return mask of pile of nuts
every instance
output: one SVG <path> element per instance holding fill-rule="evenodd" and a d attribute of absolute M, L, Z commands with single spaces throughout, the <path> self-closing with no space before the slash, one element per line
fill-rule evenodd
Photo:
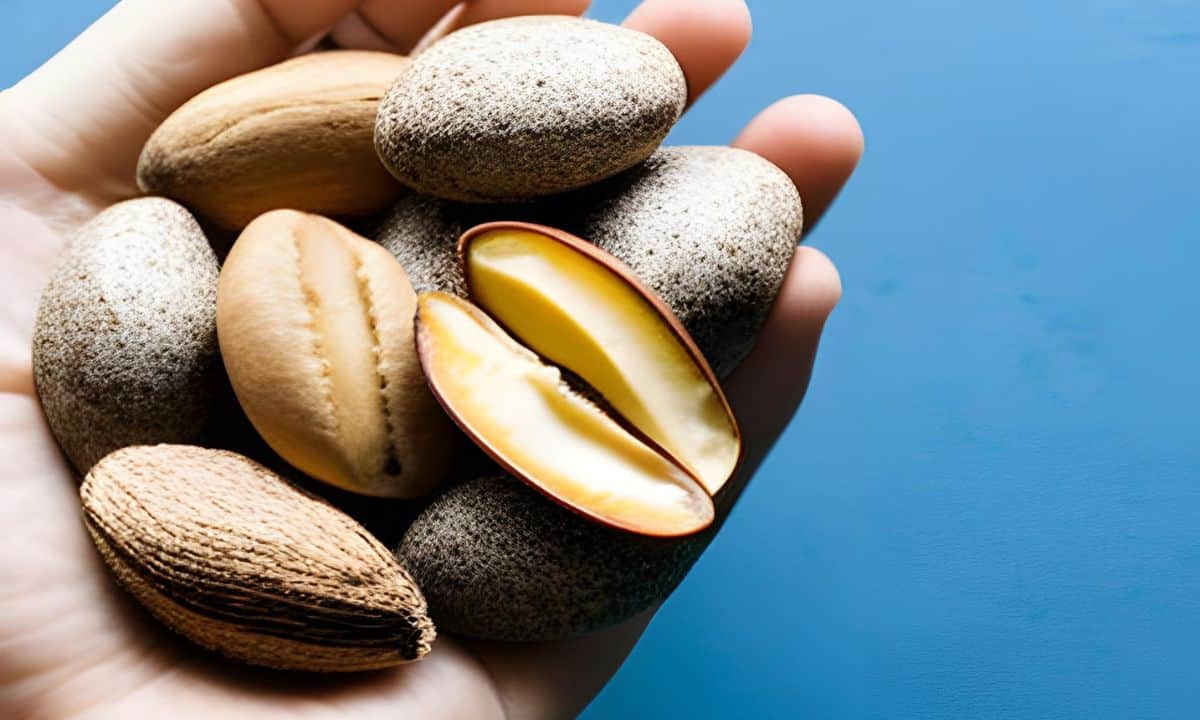
<path fill-rule="evenodd" d="M 711 537 L 716 497 L 741 460 L 741 437 L 720 383 L 751 349 L 783 279 L 801 229 L 801 201 L 786 174 L 752 153 L 723 147 L 659 147 L 685 108 L 688 88 L 679 64 L 659 41 L 634 31 L 572 17 L 527 17 L 488 22 L 451 33 L 414 58 L 364 51 L 320 51 L 230 80 L 200 93 L 165 120 L 141 152 L 137 180 L 148 196 L 116 204 L 81 228 L 43 292 L 33 340 L 34 378 L 50 428 L 83 480 L 80 492 L 86 528 L 118 582 L 161 621 L 196 643 L 247 663 L 309 671 L 356 671 L 416 660 L 430 651 L 436 631 L 506 641 L 558 640 L 612 625 L 644 610 L 671 592 Z M 366 503 L 395 513 L 391 550 L 350 515 Z M 237 234 L 225 257 L 217 236 Z"/>

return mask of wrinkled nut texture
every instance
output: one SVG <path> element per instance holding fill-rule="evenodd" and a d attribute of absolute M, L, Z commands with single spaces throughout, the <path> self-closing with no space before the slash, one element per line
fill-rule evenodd
<path fill-rule="evenodd" d="M 397 178 L 419 192 L 443 198 L 473 202 L 505 202 L 552 194 L 584 186 L 636 165 L 655 150 L 677 120 L 686 104 L 687 90 L 683 72 L 668 49 L 651 36 L 624 28 L 568 16 L 531 16 L 483 22 L 452 33 L 415 58 L 381 102 L 375 138 L 379 155 Z"/>
<path fill-rule="evenodd" d="M 413 327 L 416 298 L 402 267 L 385 250 L 328 219 L 282 209 L 265 214 L 247 226 L 232 249 L 221 273 L 217 305 L 218 331 L 224 363 L 238 400 L 263 439 L 285 460 L 311 476 L 353 492 L 384 497 L 418 497 L 429 493 L 444 477 L 459 435 L 427 389 L 414 346 Z"/>
<path fill-rule="evenodd" d="M 172 113 L 153 134 L 142 151 L 136 176 L 142 190 L 172 197 L 225 227 L 239 229 L 263 212 L 281 207 L 332 215 L 358 215 L 382 209 L 403 190 L 374 154 L 373 133 L 379 99 L 408 63 L 408 58 L 388 53 L 357 51 L 331 51 L 307 54 L 221 83 L 203 92 Z"/>
<path fill-rule="evenodd" d="M 422 594 L 396 559 L 363 528 L 329 504 L 302 492 L 258 464 L 231 452 L 173 445 L 129 447 L 108 455 L 89 472 L 80 489 L 84 520 L 95 545 L 121 585 L 162 622 L 195 643 L 248 663 L 282 669 L 329 672 L 367 670 L 419 659 L 428 652 L 435 635 Z"/>
<path fill-rule="evenodd" d="M 197 442 L 204 434 L 222 388 L 216 330 L 217 260 L 198 224 L 184 208 L 164 198 L 139 198 L 114 205 L 83 226 L 64 251 L 62 259 L 44 289 L 37 309 L 32 346 L 33 371 L 38 395 L 53 435 L 80 474 L 109 452 L 128 445 L 167 442 Z"/>
<path fill-rule="evenodd" d="M 499 476 L 459 484 L 436 499 L 411 526 L 397 549 L 400 561 L 416 579 L 428 601 L 433 618 L 441 631 L 470 637 L 519 642 L 563 640 L 626 621 L 670 595 L 711 539 L 716 525 L 697 535 L 671 539 L 645 537 L 604 526 L 561 507 L 513 477 Z"/>

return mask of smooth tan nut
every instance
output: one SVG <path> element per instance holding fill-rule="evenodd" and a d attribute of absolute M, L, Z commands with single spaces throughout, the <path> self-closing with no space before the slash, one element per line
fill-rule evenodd
<path fill-rule="evenodd" d="M 417 323 L 418 350 L 431 388 L 452 417 L 475 442 L 504 467 L 560 503 L 605 524 L 650 536 L 679 536 L 697 532 L 713 521 L 713 502 L 693 476 L 676 461 L 629 432 L 566 385 L 560 373 L 509 337 L 495 322 L 465 300 L 442 292 L 420 295 Z"/>
<path fill-rule="evenodd" d="M 82 227 L 71 241 L 42 293 L 36 316 L 32 346 L 33 370 L 37 391 L 51 431 L 76 469 L 82 474 L 107 453 L 128 445 L 168 442 L 197 442 L 204 434 L 222 391 L 216 325 L 217 260 L 196 220 L 180 205 L 162 198 L 142 198 L 113 205 Z"/>
<path fill-rule="evenodd" d="M 505 202 L 557 193 L 587 185 L 636 165 L 655 150 L 680 116 L 688 97 L 684 74 L 669 50 L 653 37 L 639 32 L 576 17 L 534 16 L 498 20 L 474 25 L 450 34 L 414 59 L 381 101 L 375 138 L 378 153 L 396 177 L 419 192 L 450 199 L 475 202 Z"/>
<path fill-rule="evenodd" d="M 444 480 L 459 435 L 427 389 L 414 346 L 413 327 L 416 297 L 400 264 L 386 251 L 329 219 L 281 209 L 263 215 L 247 226 L 232 248 L 221 273 L 217 300 L 217 329 L 226 370 L 241 405 L 259 433 L 280 456 L 305 473 L 346 490 L 383 497 L 422 497 Z"/>
<path fill-rule="evenodd" d="M 327 503 L 299 491 L 262 466 L 230 452 L 175 445 L 129 447 L 110 454 L 92 468 L 80 488 L 85 523 L 98 550 L 122 586 L 162 622 L 195 643 L 248 663 L 283 669 L 330 672 L 367 670 L 417 660 L 428 652 L 435 635 L 422 593 L 396 559 L 363 528 Z"/>
<path fill-rule="evenodd" d="M 577 237 L 545 226 L 509 222 L 484 225 L 466 233 L 459 244 L 470 298 L 538 355 L 573 372 L 604 398 L 622 417 L 697 478 L 710 495 L 715 495 L 732 475 L 741 458 L 742 445 L 737 422 L 718 382 L 691 338 L 665 305 L 642 285 L 623 263 Z"/>
<path fill-rule="evenodd" d="M 260 214 L 273 209 L 288 208 L 330 215 L 357 215 L 378 211 L 403 191 L 382 165 L 374 152 L 373 135 L 379 99 L 409 62 L 404 56 L 369 51 L 331 51 L 308 54 L 224 82 L 201 93 L 170 115 L 153 134 L 142 151 L 137 170 L 138 184 L 144 191 L 169 196 L 223 226 L 238 230 Z"/>
<path fill-rule="evenodd" d="M 564 508 L 512 477 L 499 476 L 470 481 L 451 488 L 427 507 L 408 530 L 397 550 L 401 562 L 419 583 L 440 630 L 458 635 L 517 642 L 562 640 L 624 622 L 670 595 L 711 539 L 715 525 L 705 532 L 677 539 L 650 538 L 607 527 Z"/>

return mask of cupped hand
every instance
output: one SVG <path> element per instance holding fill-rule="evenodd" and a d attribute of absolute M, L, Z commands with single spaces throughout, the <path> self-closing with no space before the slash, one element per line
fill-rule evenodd
<path fill-rule="evenodd" d="M 0 230 L 3 234 L 0 295 L 0 517 L 6 540 L 0 548 L 0 717 L 295 717 L 566 718 L 580 711 L 617 669 L 649 621 L 651 612 L 610 630 L 568 642 L 516 645 L 439 638 L 432 653 L 420 663 L 354 677 L 308 677 L 236 667 L 195 650 L 148 619 L 113 586 L 82 528 L 74 478 L 45 425 L 35 396 L 30 361 L 30 339 L 38 294 L 66 238 L 82 222 L 113 202 L 138 195 L 133 176 L 139 150 L 159 121 L 198 91 L 230 77 L 279 61 L 326 36 L 340 46 L 410 52 L 456 0 L 174 0 L 125 0 L 48 63 L 0 96 Z M 726 385 L 747 441 L 747 460 L 734 488 L 739 492 L 797 408 L 805 392 L 823 324 L 841 294 L 837 272 L 824 254 L 801 246 L 756 349 Z M 779 101 L 753 119 L 732 144 L 757 152 L 788 172 L 804 200 L 807 227 L 812 227 L 850 175 L 863 148 L 858 124 L 843 106 L 818 96 L 797 96 Z M 646 0 L 625 24 L 656 36 L 674 52 L 687 76 L 693 101 L 735 61 L 750 39 L 750 18 L 743 0 Z M 466 0 L 437 31 L 513 14 L 582 14 L 587 0 Z"/>

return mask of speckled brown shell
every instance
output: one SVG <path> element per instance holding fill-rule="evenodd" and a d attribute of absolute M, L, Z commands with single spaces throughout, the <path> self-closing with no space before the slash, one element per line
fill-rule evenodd
<path fill-rule="evenodd" d="M 511 476 L 500 475 L 463 483 L 440 497 L 418 517 L 399 545 L 398 556 L 427 596 L 433 617 L 443 631 L 471 637 L 517 642 L 556 640 L 577 636 L 627 620 L 670 595 L 712 537 L 716 527 L 684 539 L 647 538 L 600 525 L 561 507 Z"/>
<path fill-rule="evenodd" d="M 462 234 L 474 226 L 492 221 L 513 220 L 540 221 L 546 213 L 543 203 L 501 204 L 471 204 L 445 200 L 417 194 L 410 194 L 398 200 L 374 234 L 374 239 L 400 261 L 417 293 L 439 291 L 466 296 L 466 287 L 457 253 L 457 243 Z"/>
<path fill-rule="evenodd" d="M 105 457 L 86 477 L 80 491 L 86 525 L 100 553 L 121 584 L 158 619 L 197 644 L 251 664 L 307 671 L 354 671 L 384 667 L 418 659 L 428 652 L 436 631 L 427 617 L 425 599 L 394 557 L 362 527 L 331 506 L 296 489 L 264 467 L 233 453 L 186 446 L 159 445 L 126 448 Z"/>
<path fill-rule="evenodd" d="M 45 288 L 37 311 L 32 347 L 34 378 L 49 427 L 74 466 L 82 473 L 110 451 L 129 445 L 165 442 L 194 442 L 200 437 L 221 387 L 216 324 L 217 260 L 197 222 L 179 204 L 161 198 L 142 198 L 113 205 L 79 230 Z"/>
<path fill-rule="evenodd" d="M 803 227 L 800 195 L 786 174 L 768 161 L 748 151 L 726 147 L 672 147 L 659 150 L 641 166 L 597 186 L 576 193 L 564 202 L 558 225 L 618 257 L 675 312 L 720 377 L 726 377 L 751 350 L 784 279 Z"/>
<path fill-rule="evenodd" d="M 686 103 L 687 89 L 682 71 L 668 49 L 650 35 L 603 23 L 567 16 L 533 16 L 485 22 L 454 32 L 417 57 L 401 75 L 380 104 L 374 140 L 380 157 L 398 179 L 420 192 L 449 199 L 477 202 L 507 202 L 562 192 L 590 184 L 635 165 L 653 152 L 679 117 Z"/>
<path fill-rule="evenodd" d="M 465 286 L 454 250 L 458 237 L 475 224 L 496 221 L 524 220 L 562 228 L 603 248 L 631 268 L 637 277 L 663 300 L 687 329 L 719 377 L 726 378 L 751 349 L 783 281 L 802 229 L 802 206 L 795 187 L 781 169 L 751 152 L 725 147 L 663 147 L 641 165 L 594 187 L 521 205 L 487 206 L 466 204 L 415 195 L 400 199 L 374 236 L 407 268 L 418 292 L 439 290 L 464 295 Z"/>

